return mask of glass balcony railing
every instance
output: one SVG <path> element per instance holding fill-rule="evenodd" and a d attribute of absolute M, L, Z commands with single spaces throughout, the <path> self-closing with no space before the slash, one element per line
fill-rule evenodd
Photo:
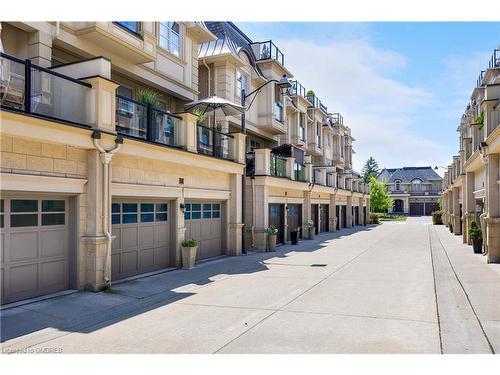
<path fill-rule="evenodd" d="M 489 68 L 491 69 L 500 67 L 500 49 L 495 49 L 493 52 L 492 56 L 489 63 Z"/>
<path fill-rule="evenodd" d="M 0 53 L 0 103 L 2 107 L 19 111 L 51 119 L 88 126 L 88 120 L 86 116 L 86 98 L 88 91 L 92 86 L 89 84 L 64 75 L 52 70 L 35 65 L 29 60 L 22 60 L 6 54 Z"/>
<path fill-rule="evenodd" d="M 270 163 L 270 175 L 273 176 L 282 177 L 286 177 L 286 158 L 278 156 L 278 155 L 271 154 Z"/>
<path fill-rule="evenodd" d="M 175 134 L 176 130 L 179 126 L 180 117 L 174 115 L 159 109 L 152 108 L 144 104 L 122 96 L 116 95 L 116 129 L 118 133 L 124 135 L 145 140 L 152 142 L 170 146 L 178 146 L 175 141 Z"/>
<path fill-rule="evenodd" d="M 303 164 L 295 163 L 294 167 L 295 179 L 295 180 L 300 181 L 306 181 L 305 174 L 305 167 Z"/>
<path fill-rule="evenodd" d="M 263 42 L 257 42 L 250 44 L 257 61 L 273 59 L 283 66 L 284 66 L 284 55 L 276 46 L 271 40 Z"/>
<path fill-rule="evenodd" d="M 197 146 L 198 152 L 202 154 L 224 159 L 230 159 L 230 145 L 234 138 L 232 135 L 224 133 L 218 130 L 214 129 L 201 125 L 197 125 Z"/>
<path fill-rule="evenodd" d="M 331 114 L 331 119 L 334 124 L 344 125 L 343 124 L 343 116 L 339 113 L 335 113 Z"/>
<path fill-rule="evenodd" d="M 295 96 L 293 95 L 300 96 L 306 98 L 306 94 L 307 92 L 304 86 L 303 86 L 297 81 L 290 81 L 290 82 L 292 86 L 290 89 L 290 95 Z"/>
<path fill-rule="evenodd" d="M 326 115 L 327 113 L 327 108 L 320 100 L 315 94 L 310 94 L 306 96 L 306 98 L 311 104 L 310 108 L 317 108 L 324 112 Z"/>

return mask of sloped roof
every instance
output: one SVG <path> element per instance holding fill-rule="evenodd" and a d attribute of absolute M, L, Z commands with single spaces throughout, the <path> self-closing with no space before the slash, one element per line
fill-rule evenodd
<path fill-rule="evenodd" d="M 231 54 L 238 58 L 239 48 L 232 40 L 224 36 L 221 38 L 216 40 L 203 43 L 199 46 L 198 57 L 202 59 L 205 58 L 221 55 Z"/>
<path fill-rule="evenodd" d="M 391 168 L 386 168 L 381 171 L 377 177 L 378 180 L 385 178 L 388 183 L 392 183 L 399 179 L 402 183 L 411 183 L 414 179 L 419 179 L 423 182 L 426 182 L 439 180 L 443 179 L 429 166 L 424 167 L 413 167 Z"/>

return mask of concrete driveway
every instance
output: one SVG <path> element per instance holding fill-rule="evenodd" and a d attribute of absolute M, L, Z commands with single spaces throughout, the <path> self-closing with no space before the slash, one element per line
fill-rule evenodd
<path fill-rule="evenodd" d="M 2 352 L 103 353 L 459 353 L 491 353 L 500 351 L 500 265 L 487 265 L 483 256 L 473 254 L 471 247 L 461 244 L 461 237 L 453 236 L 442 226 L 431 226 L 429 218 L 411 218 L 405 223 L 388 223 L 324 234 L 312 241 L 303 241 L 297 246 L 281 246 L 277 252 L 219 259 L 201 264 L 191 271 L 178 270 L 115 285 L 110 293 L 78 293 L 1 311 Z"/>

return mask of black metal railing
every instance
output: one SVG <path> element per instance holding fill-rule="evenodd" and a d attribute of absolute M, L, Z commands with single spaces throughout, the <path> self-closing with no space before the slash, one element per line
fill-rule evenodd
<path fill-rule="evenodd" d="M 308 94 L 310 95 L 306 95 L 306 99 L 311 103 L 311 106 L 309 107 L 316 108 L 317 108 L 324 112 L 326 115 L 327 111 L 327 108 L 315 94 Z"/>
<path fill-rule="evenodd" d="M 34 64 L 29 60 L 22 60 L 4 53 L 0 53 L 0 103 L 2 107 L 47 118 L 85 126 L 89 125 L 86 107 L 86 97 L 91 85 L 73 78 Z"/>
<path fill-rule="evenodd" d="M 282 177 L 286 177 L 286 158 L 273 154 L 271 154 L 270 163 L 270 175 L 273 176 Z"/>
<path fill-rule="evenodd" d="M 493 52 L 492 56 L 489 63 L 489 67 L 490 69 L 500 67 L 500 49 L 495 49 Z"/>
<path fill-rule="evenodd" d="M 292 86 L 290 89 L 290 95 L 294 95 L 301 96 L 305 98 L 306 98 L 306 94 L 307 92 L 304 86 L 303 86 L 297 81 L 290 81 L 290 82 Z"/>
<path fill-rule="evenodd" d="M 197 147 L 198 153 L 215 157 L 225 159 L 230 159 L 230 151 L 229 153 L 230 143 L 234 138 L 232 135 L 224 133 L 216 129 L 210 128 L 203 125 L 197 124 Z"/>
<path fill-rule="evenodd" d="M 118 133 L 124 135 L 145 140 L 152 142 L 170 146 L 177 146 L 175 139 L 175 132 L 181 117 L 159 109 L 152 108 L 152 107 L 123 96 L 116 95 L 116 129 Z"/>
<path fill-rule="evenodd" d="M 485 71 L 483 69 L 480 74 L 478 78 L 476 83 L 476 87 L 482 87 L 483 85 L 483 83 Z"/>
<path fill-rule="evenodd" d="M 284 66 L 284 56 L 282 52 L 278 48 L 271 40 L 263 42 L 257 42 L 250 44 L 257 61 L 271 59 L 275 60 L 283 66 Z"/>

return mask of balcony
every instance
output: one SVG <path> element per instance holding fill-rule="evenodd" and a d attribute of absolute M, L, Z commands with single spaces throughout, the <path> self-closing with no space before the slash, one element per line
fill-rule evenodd
<path fill-rule="evenodd" d="M 296 162 L 295 161 L 294 168 L 294 176 L 296 181 L 306 182 L 305 171 L 305 166 Z"/>
<path fill-rule="evenodd" d="M 306 149 L 308 154 L 315 156 L 320 156 L 322 155 L 322 151 L 321 146 L 319 143 L 315 142 L 309 142 L 308 144 L 307 142 L 307 147 Z"/>
<path fill-rule="evenodd" d="M 286 168 L 286 158 L 273 154 L 271 154 L 270 163 L 270 174 L 271 176 L 280 177 L 287 177 Z"/>
<path fill-rule="evenodd" d="M 428 191 L 422 190 L 424 191 L 411 191 L 408 193 L 412 196 L 438 196 L 442 193 L 441 192 L 440 190 L 432 190 Z"/>
<path fill-rule="evenodd" d="M 116 131 L 120 134 L 130 137 L 136 138 L 164 145 L 179 147 L 176 143 L 175 137 L 176 131 L 179 127 L 181 118 L 168 112 L 153 108 L 125 97 L 116 95 Z"/>
<path fill-rule="evenodd" d="M 495 49 L 493 52 L 492 56 L 489 63 L 489 69 L 498 68 L 500 67 L 500 49 Z"/>
<path fill-rule="evenodd" d="M 284 67 L 284 56 L 282 52 L 278 48 L 271 40 L 263 42 L 255 42 L 250 45 L 255 56 L 257 61 L 274 60 Z"/>
<path fill-rule="evenodd" d="M 197 125 L 197 143 L 198 153 L 223 159 L 231 160 L 230 150 L 231 146 L 230 143 L 232 143 L 234 138 L 232 135 L 224 133 L 218 130 L 206 127 L 201 125 Z"/>
<path fill-rule="evenodd" d="M 30 60 L 22 60 L 1 52 L 0 57 L 1 64 L 0 101 L 2 108 L 9 109 L 54 120 L 80 125 L 89 126 L 90 120 L 87 116 L 87 97 L 92 87 L 90 84 L 81 81 L 33 64 Z"/>
<path fill-rule="evenodd" d="M 343 116 L 339 113 L 332 113 L 330 116 L 330 117 L 332 124 L 344 125 L 343 124 Z"/>
<path fill-rule="evenodd" d="M 485 72 L 486 71 L 482 70 L 476 82 L 476 87 L 479 88 L 483 86 L 484 84 L 484 78 Z"/>
<path fill-rule="evenodd" d="M 121 57 L 134 64 L 150 62 L 154 61 L 154 40 L 150 40 L 142 35 L 140 28 L 140 22 L 132 21 L 121 21 L 119 22 L 64 22 L 64 25 L 74 30 L 78 36 L 85 39 L 106 51 Z"/>
<path fill-rule="evenodd" d="M 305 98 L 306 98 L 306 94 L 307 92 L 304 86 L 303 86 L 297 81 L 291 81 L 289 82 L 293 85 L 292 86 L 289 91 L 291 96 L 299 96 Z"/>
<path fill-rule="evenodd" d="M 311 104 L 312 105 L 308 108 L 320 109 L 324 114 L 327 114 L 327 108 L 320 100 L 315 94 L 310 94 L 306 96 L 306 98 Z"/>

